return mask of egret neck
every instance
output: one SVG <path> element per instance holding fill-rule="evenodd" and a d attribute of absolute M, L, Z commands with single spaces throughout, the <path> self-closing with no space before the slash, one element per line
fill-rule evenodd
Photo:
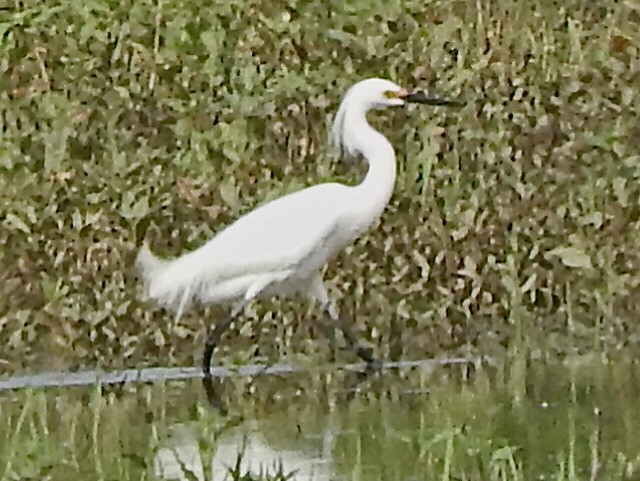
<path fill-rule="evenodd" d="M 368 170 L 362 182 L 353 188 L 354 206 L 356 213 L 354 217 L 358 233 L 365 230 L 380 217 L 388 203 L 393 192 L 396 176 L 396 164 L 394 150 L 390 142 L 367 122 L 365 114 L 361 113 L 356 120 L 351 115 L 345 122 L 350 131 L 348 135 L 352 138 L 352 143 L 356 150 L 360 152 L 368 164 Z"/>

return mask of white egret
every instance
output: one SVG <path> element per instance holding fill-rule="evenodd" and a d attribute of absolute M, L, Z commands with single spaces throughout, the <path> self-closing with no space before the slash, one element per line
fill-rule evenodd
<path fill-rule="evenodd" d="M 368 229 L 381 215 L 391 197 L 396 176 L 395 154 L 391 142 L 367 123 L 366 114 L 371 109 L 403 105 L 408 102 L 436 105 L 458 105 L 458 102 L 427 97 L 423 92 L 410 92 L 388 80 L 373 78 L 358 82 L 348 89 L 335 117 L 331 132 L 333 146 L 352 157 L 360 155 L 368 162 L 368 170 L 362 182 L 354 187 L 336 183 L 323 183 L 278 198 L 259 207 L 236 220 L 199 248 L 171 260 L 162 260 L 152 254 L 145 242 L 135 260 L 142 274 L 147 297 L 176 312 L 176 320 L 192 302 L 231 304 L 229 317 L 208 333 L 203 360 L 204 376 L 209 374 L 212 353 L 221 336 L 235 318 L 250 301 L 269 296 L 302 293 L 317 301 L 334 323 L 342 329 L 347 340 L 361 358 L 370 363 L 375 362 L 368 350 L 357 345 L 348 325 L 340 320 L 337 306 L 330 300 L 321 275 L 321 268 L 343 248 Z"/>

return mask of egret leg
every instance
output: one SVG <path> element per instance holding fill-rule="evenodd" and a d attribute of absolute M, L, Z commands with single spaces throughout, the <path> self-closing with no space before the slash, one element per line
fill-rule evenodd
<path fill-rule="evenodd" d="M 224 321 L 216 325 L 215 328 L 211 329 L 208 334 L 205 343 L 205 347 L 203 355 L 203 372 L 206 378 L 211 375 L 210 369 L 211 359 L 214 351 L 222 336 L 246 304 L 245 299 L 235 305 L 228 316 Z"/>
<path fill-rule="evenodd" d="M 266 275 L 257 279 L 249 288 L 246 292 L 242 300 L 238 301 L 233 307 L 228 317 L 221 323 L 208 333 L 205 343 L 205 349 L 203 355 L 203 372 L 206 378 L 211 376 L 210 367 L 211 360 L 213 353 L 223 334 L 229 327 L 233 321 L 246 305 L 255 298 L 271 283 L 280 279 L 276 276 L 270 275 Z M 286 271 L 280 274 L 281 279 L 289 273 Z"/>
<path fill-rule="evenodd" d="M 373 356 L 371 349 L 364 346 L 359 342 L 350 325 L 341 318 L 336 307 L 329 299 L 328 294 L 320 276 L 318 275 L 311 280 L 310 293 L 313 298 L 318 301 L 328 315 L 334 327 L 340 329 L 349 345 L 359 357 L 367 363 L 371 367 L 377 368 L 381 367 L 381 362 Z"/>
<path fill-rule="evenodd" d="M 322 307 L 329 315 L 334 326 L 340 329 L 352 350 L 357 354 L 357 356 L 366 362 L 372 367 L 380 367 L 381 363 L 379 360 L 374 357 L 371 349 L 362 345 L 353 331 L 349 323 L 348 323 L 337 314 L 337 310 L 333 304 L 330 303 Z"/>
<path fill-rule="evenodd" d="M 244 302 L 234 307 L 229 315 L 220 323 L 215 326 L 215 328 L 209 330 L 205 343 L 205 347 L 203 355 L 202 367 L 204 376 L 202 380 L 203 385 L 207 400 L 212 407 L 220 412 L 225 417 L 228 413 L 228 409 L 226 405 L 222 400 L 214 386 L 210 368 L 211 360 L 214 351 L 224 333 L 229 327 L 240 311 L 245 304 Z"/>

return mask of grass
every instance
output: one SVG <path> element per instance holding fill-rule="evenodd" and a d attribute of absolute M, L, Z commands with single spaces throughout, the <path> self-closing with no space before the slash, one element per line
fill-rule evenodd
<path fill-rule="evenodd" d="M 538 357 L 596 350 L 606 355 L 637 354 L 640 341 L 637 318 L 640 283 L 640 230 L 637 83 L 640 15 L 634 2 L 586 3 L 507 0 L 499 3 L 470 1 L 322 2 L 243 0 L 233 5 L 217 1 L 97 2 L 16 0 L 0 12 L 0 171 L 0 262 L 0 369 L 7 372 L 28 368 L 197 363 L 205 326 L 216 319 L 212 313 L 193 312 L 174 326 L 166 313 L 140 301 L 140 287 L 132 267 L 135 253 L 146 236 L 155 251 L 171 256 L 196 247 L 243 212 L 274 195 L 332 178 L 355 182 L 358 173 L 335 161 L 326 148 L 327 126 L 346 87 L 362 77 L 379 76 L 465 98 L 467 106 L 453 114 L 436 109 L 399 111 L 371 117 L 397 148 L 400 173 L 393 199 L 380 224 L 334 260 L 325 272 L 331 293 L 381 357 L 466 353 L 498 355 L 522 351 Z M 313 318 L 320 313 L 295 301 L 255 305 L 225 344 L 223 354 L 326 357 L 326 349 L 307 339 L 316 335 Z"/>
<path fill-rule="evenodd" d="M 299 479 L 315 465 L 316 479 L 370 479 L 501 480 L 547 479 L 572 481 L 600 479 L 635 480 L 640 466 L 640 446 L 636 434 L 640 424 L 637 408 L 638 368 L 633 365 L 589 363 L 574 367 L 530 365 L 525 372 L 527 389 L 523 394 L 511 389 L 509 369 L 484 368 L 462 382 L 455 370 L 438 369 L 425 378 L 424 374 L 409 373 L 402 377 L 392 375 L 380 380 L 385 389 L 373 386 L 350 401 L 319 399 L 316 390 L 295 393 L 309 382 L 308 376 L 260 380 L 254 395 L 237 396 L 231 417 L 222 418 L 201 404 L 198 383 L 171 383 L 154 386 L 126 387 L 122 390 L 76 389 L 21 391 L 0 397 L 0 479 L 120 479 L 154 479 L 161 451 L 164 459 L 172 453 L 180 459 L 179 470 L 192 472 L 183 479 L 221 479 L 210 472 L 211 463 L 234 479 Z M 324 384 L 327 392 L 338 393 L 344 386 L 336 380 L 312 382 Z M 415 393 L 421 379 L 429 388 L 429 395 Z M 274 389 L 281 395 L 277 399 L 265 394 Z M 239 386 L 232 386 L 226 395 L 234 395 Z"/>

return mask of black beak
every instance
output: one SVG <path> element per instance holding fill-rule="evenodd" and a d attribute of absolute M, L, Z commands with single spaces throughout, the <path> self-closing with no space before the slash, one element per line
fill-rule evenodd
<path fill-rule="evenodd" d="M 415 91 L 401 98 L 407 102 L 423 104 L 437 106 L 446 106 L 461 107 L 465 105 L 463 101 L 443 99 L 441 98 L 428 97 L 424 91 Z"/>

